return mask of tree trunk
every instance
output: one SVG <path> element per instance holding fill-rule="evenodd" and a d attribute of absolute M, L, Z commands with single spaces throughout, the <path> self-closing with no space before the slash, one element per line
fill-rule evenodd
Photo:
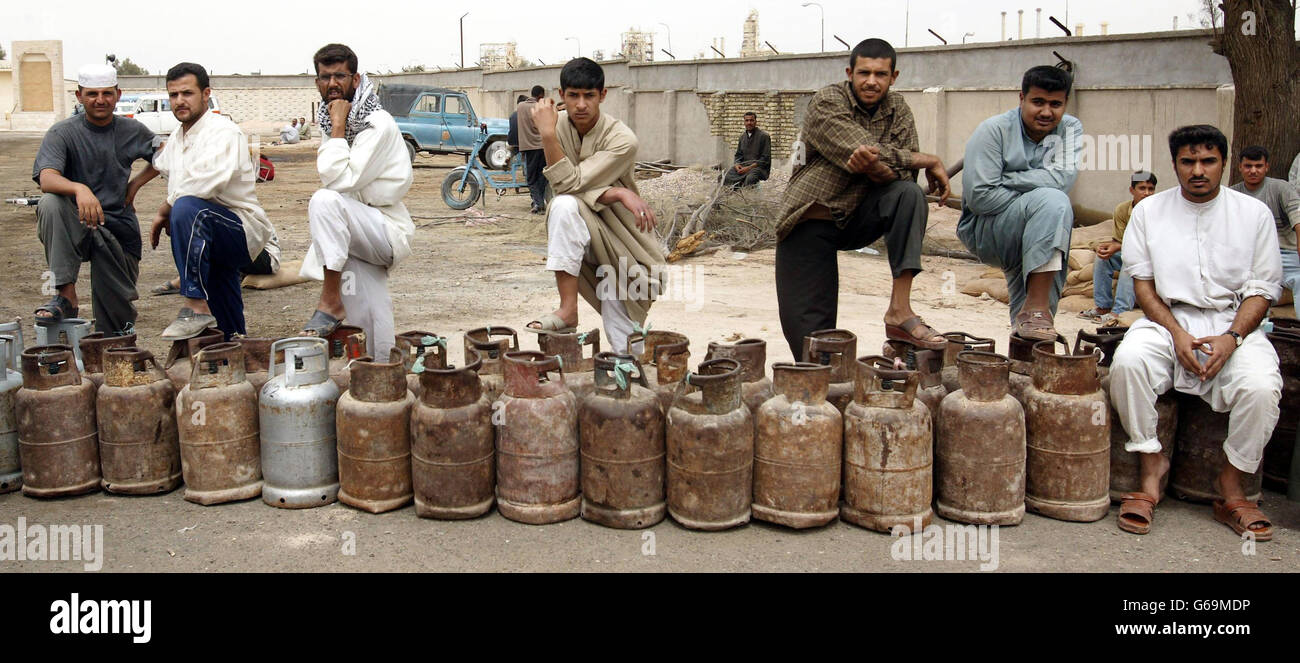
<path fill-rule="evenodd" d="M 1228 158 L 1232 184 L 1241 180 L 1235 164 L 1242 148 L 1252 145 L 1264 146 L 1270 154 L 1270 176 L 1285 180 L 1291 163 L 1300 150 L 1300 131 L 1296 127 L 1295 109 L 1300 108 L 1300 51 L 1295 40 L 1295 4 L 1286 0 L 1223 0 L 1223 31 L 1217 34 L 1212 45 L 1215 52 L 1228 58 L 1235 89 L 1233 139 Z"/>

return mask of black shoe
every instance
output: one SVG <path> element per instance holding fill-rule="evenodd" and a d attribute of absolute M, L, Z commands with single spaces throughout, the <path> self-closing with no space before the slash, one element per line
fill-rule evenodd
<path fill-rule="evenodd" d="M 531 206 L 530 213 L 533 214 L 540 214 L 544 210 L 535 204 Z"/>

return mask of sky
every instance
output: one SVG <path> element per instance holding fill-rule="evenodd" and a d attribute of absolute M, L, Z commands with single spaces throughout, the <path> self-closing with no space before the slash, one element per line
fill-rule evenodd
<path fill-rule="evenodd" d="M 452 67 L 461 59 L 458 19 L 464 12 L 464 60 L 469 67 L 479 58 L 479 43 L 515 41 L 520 56 L 552 65 L 600 49 L 608 56 L 620 50 L 620 34 L 630 28 L 655 32 L 656 59 L 669 59 L 660 49 L 670 48 L 679 59 L 691 59 L 722 36 L 728 57 L 738 56 L 744 21 L 751 9 L 759 11 L 759 36 L 783 53 L 821 51 L 819 7 L 802 7 L 802 0 L 590 0 L 583 2 L 496 0 L 489 2 L 358 2 L 354 0 L 173 2 L 124 3 L 78 0 L 53 2 L 5 1 L 0 9 L 0 42 L 8 52 L 14 40 L 62 39 L 66 78 L 74 79 L 77 68 L 112 53 L 160 74 L 178 61 L 196 61 L 217 74 L 280 74 L 308 72 L 315 49 L 336 40 L 354 48 L 365 71 L 385 73 L 413 65 Z M 846 50 L 832 35 L 852 44 L 868 37 L 882 37 L 897 47 L 939 45 L 929 28 L 953 43 L 998 41 L 1001 29 L 1000 12 L 1007 11 L 1007 36 L 1015 37 L 1017 9 L 1025 10 L 1024 37 L 1034 37 L 1034 8 L 1043 8 L 1042 37 L 1063 35 L 1047 18 L 1054 15 L 1071 29 L 1083 22 L 1086 35 L 1100 34 L 1100 22 L 1109 22 L 1109 34 L 1170 30 L 1177 15 L 1179 28 L 1198 27 L 1201 0 L 1136 1 L 1130 0 L 1049 0 L 965 2 L 954 0 L 818 0 L 824 12 L 826 51 Z"/>

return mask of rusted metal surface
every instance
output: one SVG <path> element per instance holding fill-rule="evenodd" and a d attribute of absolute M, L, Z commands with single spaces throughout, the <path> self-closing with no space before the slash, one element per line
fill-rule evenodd
<path fill-rule="evenodd" d="M 485 393 L 489 401 L 495 402 L 504 391 L 504 358 L 507 353 L 520 350 L 517 332 L 509 327 L 492 325 L 466 331 L 463 338 L 465 363 L 469 364 L 476 360 L 481 360 L 481 367 L 478 372 Z"/>
<path fill-rule="evenodd" d="M 336 418 L 339 492 L 339 502 L 373 513 L 380 513 L 405 506 L 413 499 L 410 432 L 410 416 L 415 398 L 408 388 L 402 350 L 394 347 L 386 364 L 362 357 L 351 364 L 350 389 L 339 397 Z"/>
<path fill-rule="evenodd" d="M 985 337 L 978 337 L 962 331 L 943 333 L 948 342 L 943 354 L 942 384 L 948 394 L 960 388 L 958 380 L 957 355 L 961 352 L 968 351 L 996 352 L 996 343 L 994 339 Z"/>
<path fill-rule="evenodd" d="M 110 349 L 102 354 L 104 383 L 97 392 L 96 402 L 102 476 L 101 486 L 108 492 L 141 495 L 167 493 L 178 487 L 182 477 L 175 403 L 175 389 L 150 352 L 132 347 Z"/>
<path fill-rule="evenodd" d="M 1117 413 L 1112 405 L 1110 409 L 1111 425 L 1110 495 L 1111 502 L 1119 503 L 1123 495 L 1130 492 L 1141 492 L 1141 454 L 1126 451 L 1125 446 L 1129 440 L 1129 436 L 1121 424 Z M 1172 389 L 1156 399 L 1157 423 L 1157 437 L 1162 447 L 1161 453 L 1171 460 L 1175 449 L 1178 412 L 1178 401 Z M 1161 479 L 1160 490 L 1163 495 L 1169 481 L 1170 475 L 1168 471 Z M 1103 390 L 1108 394 L 1108 379 L 1103 377 Z"/>
<path fill-rule="evenodd" d="M 20 341 L 13 335 L 0 335 L 0 494 L 16 491 L 20 489 L 22 484 L 22 473 L 20 463 L 16 411 L 15 412 L 17 390 L 22 386 L 22 373 L 16 369 L 21 364 L 12 351 Z"/>
<path fill-rule="evenodd" d="M 107 349 L 114 348 L 134 347 L 136 343 L 136 333 L 120 336 L 110 335 L 103 332 L 95 332 L 80 338 L 79 345 L 83 366 L 82 377 L 91 381 L 97 390 L 104 382 L 104 353 Z"/>
<path fill-rule="evenodd" d="M 944 386 L 942 378 L 943 352 L 921 348 L 915 344 L 904 340 L 891 340 L 886 341 L 882 348 L 882 355 L 888 359 L 903 358 L 906 369 L 918 373 L 919 381 L 916 398 L 925 404 L 930 413 L 932 423 L 937 418 L 939 405 L 948 392 Z"/>
<path fill-rule="evenodd" d="M 21 355 L 23 386 L 17 393 L 15 402 L 23 494 L 32 497 L 52 497 L 81 494 L 97 490 L 101 481 L 95 406 L 95 391 L 92 383 L 81 378 L 76 366 L 72 346 L 46 345 L 26 349 Z"/>
<path fill-rule="evenodd" d="M 882 356 L 869 356 L 857 359 L 854 400 L 844 414 L 844 503 L 840 510 L 841 519 L 873 530 L 887 532 L 896 525 L 912 527 L 918 517 L 923 527 L 932 519 L 933 428 L 929 410 L 918 396 L 921 377 L 920 371 L 892 369 L 893 359 Z M 940 378 L 936 370 L 932 377 Z"/>
<path fill-rule="evenodd" d="M 772 397 L 772 380 L 766 374 L 766 342 L 760 339 L 750 338 L 731 343 L 710 342 L 704 359 L 728 358 L 737 360 L 741 364 L 742 400 L 756 417 L 759 406 Z"/>
<path fill-rule="evenodd" d="M 220 330 L 213 328 L 208 328 L 194 338 L 173 341 L 163 366 L 177 393 L 189 382 L 192 371 L 192 358 L 203 348 L 224 342 L 224 335 Z"/>
<path fill-rule="evenodd" d="M 408 387 L 417 402 L 421 398 L 423 389 L 420 378 L 420 373 L 414 370 L 418 360 L 421 370 L 433 368 L 445 368 L 448 364 L 446 339 L 430 331 L 412 330 L 396 335 L 395 346 L 401 353 Z"/>
<path fill-rule="evenodd" d="M 751 518 L 755 425 L 753 414 L 743 405 L 739 363 L 732 359 L 716 359 L 701 363 L 695 372 L 690 373 L 679 387 L 682 392 L 674 401 L 667 415 L 667 490 L 668 510 L 673 519 L 689 529 L 720 530 L 744 524 Z M 687 388 L 700 390 L 692 393 L 684 393 Z"/>
<path fill-rule="evenodd" d="M 349 365 L 353 360 L 367 355 L 367 339 L 364 331 L 361 327 L 350 325 L 340 325 L 335 331 L 326 337 L 329 358 L 328 367 L 329 377 L 336 385 L 340 393 L 348 389 L 350 377 Z"/>
<path fill-rule="evenodd" d="M 327 340 L 314 337 L 295 337 L 276 341 L 272 346 L 270 376 L 259 397 L 259 422 L 263 479 L 262 498 L 266 504 L 281 508 L 309 508 L 327 505 L 336 501 L 339 488 L 336 427 L 339 390 L 335 381 L 331 380 Z M 283 351 L 283 361 L 277 361 L 277 355 Z M 357 363 L 362 358 L 355 358 L 349 363 Z"/>
<path fill-rule="evenodd" d="M 1264 484 L 1279 492 L 1288 492 L 1288 482 L 1300 419 L 1300 327 L 1288 327 L 1286 331 L 1276 329 L 1278 319 L 1274 319 L 1275 331 L 1267 334 L 1279 358 L 1279 365 L 1283 381 L 1282 395 L 1279 403 L 1280 415 L 1272 435 L 1265 448 L 1263 464 Z"/>
<path fill-rule="evenodd" d="M 595 356 L 600 353 L 600 333 L 598 329 L 592 329 L 585 332 L 568 334 L 538 334 L 538 345 L 543 354 L 561 357 L 561 368 L 565 375 L 564 382 L 574 394 L 579 404 L 592 392 L 594 383 L 594 370 Z M 591 349 L 584 353 L 584 346 Z"/>
<path fill-rule="evenodd" d="M 1110 505 L 1109 491 L 1111 418 L 1109 404 L 1101 389 L 1097 366 L 1101 351 L 1055 354 L 1053 342 L 1040 342 L 1034 346 L 1033 384 L 1025 389 L 1027 442 L 1026 477 L 1026 508 L 1042 515 L 1067 521 L 1090 522 L 1106 517 Z"/>
<path fill-rule="evenodd" d="M 632 355 L 603 352 L 595 356 L 592 392 L 579 405 L 579 420 L 581 465 L 581 517 L 604 526 L 622 529 L 637 529 L 652 526 L 663 520 L 666 514 L 665 489 L 665 417 L 655 393 L 651 391 L 637 360 Z"/>
<path fill-rule="evenodd" d="M 1006 526 L 1020 524 L 1025 512 L 1026 429 L 1024 412 L 1019 402 L 1009 394 L 1010 362 L 1006 357 L 989 352 L 965 351 L 958 354 L 959 390 L 949 394 L 941 404 L 935 470 L 936 511 L 943 518 L 963 523 Z"/>
<path fill-rule="evenodd" d="M 495 468 L 494 431 L 492 423 L 492 404 L 484 393 L 478 371 L 482 366 L 477 352 L 472 351 L 473 361 L 464 367 L 451 366 L 427 368 L 419 374 L 422 385 L 422 395 L 412 412 L 410 422 L 413 485 L 417 516 L 440 519 L 464 519 L 477 517 L 489 511 L 494 501 Z"/>
<path fill-rule="evenodd" d="M 1227 460 L 1223 450 L 1223 442 L 1227 438 L 1229 414 L 1214 412 L 1206 402 L 1197 396 L 1179 393 L 1178 397 L 1178 423 L 1169 483 L 1169 492 L 1179 499 L 1207 503 L 1221 498 L 1214 483 Z M 1262 467 L 1253 474 L 1242 476 L 1241 486 L 1247 500 L 1258 501 L 1262 496 L 1263 472 Z"/>
<path fill-rule="evenodd" d="M 258 395 L 246 378 L 242 347 L 234 342 L 215 344 L 199 350 L 195 356 L 190 381 L 177 395 L 176 410 L 186 501 L 209 505 L 252 498 L 260 495 L 263 488 L 259 432 Z"/>
<path fill-rule="evenodd" d="M 805 362 L 831 366 L 831 375 L 827 398 L 842 414 L 853 399 L 857 336 L 848 330 L 839 329 L 814 331 L 804 338 L 801 359 Z"/>
<path fill-rule="evenodd" d="M 816 527 L 832 522 L 839 514 L 844 426 L 841 413 L 826 400 L 831 370 L 830 366 L 798 362 L 773 364 L 773 396 L 759 407 L 756 417 L 756 436 L 754 454 L 753 518 L 796 528 Z"/>
<path fill-rule="evenodd" d="M 665 330 L 650 330 L 646 332 L 634 332 L 629 338 L 629 349 L 641 343 L 642 352 L 639 358 L 650 388 L 657 394 L 661 406 L 665 413 L 670 408 L 679 383 L 689 371 L 689 339 L 683 334 Z"/>
<path fill-rule="evenodd" d="M 244 353 L 246 379 L 251 383 L 256 392 L 260 394 L 261 389 L 269 378 L 270 354 L 271 345 L 277 339 L 240 337 L 234 340 L 240 344 Z"/>
<path fill-rule="evenodd" d="M 505 385 L 494 420 L 497 426 L 497 509 L 507 519 L 532 524 L 548 524 L 577 517 L 580 511 L 579 442 L 577 423 L 577 401 L 565 384 L 558 358 L 537 352 L 522 351 L 505 353 Z"/>
<path fill-rule="evenodd" d="M 1095 348 L 1100 349 L 1101 355 L 1098 363 L 1099 367 L 1108 368 L 1111 364 L 1116 350 L 1126 334 L 1128 327 L 1098 327 L 1092 333 L 1082 329 L 1077 332 L 1073 353 L 1077 355 L 1091 352 Z"/>

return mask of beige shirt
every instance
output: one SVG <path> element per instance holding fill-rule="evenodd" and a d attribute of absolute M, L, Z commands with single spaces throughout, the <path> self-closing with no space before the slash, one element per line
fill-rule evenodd
<path fill-rule="evenodd" d="M 251 157 L 247 139 L 242 130 L 227 117 L 205 112 L 187 132 L 182 125 L 176 128 L 154 160 L 154 166 L 167 180 L 167 203 L 173 205 L 180 197 L 193 196 L 228 208 L 238 216 L 242 223 L 250 260 L 256 259 L 274 233 L 272 224 L 257 200 L 255 189 L 257 168 Z"/>
<path fill-rule="evenodd" d="M 516 117 L 519 147 L 520 151 L 543 149 L 541 135 L 532 118 L 532 111 L 536 106 L 536 99 L 529 98 L 518 104 L 516 108 Z"/>

